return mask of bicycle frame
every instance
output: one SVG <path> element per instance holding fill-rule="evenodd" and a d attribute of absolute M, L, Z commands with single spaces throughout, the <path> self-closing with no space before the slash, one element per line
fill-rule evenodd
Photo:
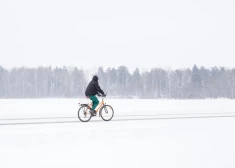
<path fill-rule="evenodd" d="M 103 105 L 105 105 L 105 103 L 103 98 L 102 96 L 102 100 L 98 105 L 95 110 L 96 113 L 100 110 Z M 91 110 L 92 107 L 92 101 L 88 106 Z"/>

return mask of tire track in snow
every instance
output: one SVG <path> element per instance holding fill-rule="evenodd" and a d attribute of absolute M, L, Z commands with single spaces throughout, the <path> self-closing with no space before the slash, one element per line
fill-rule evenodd
<path fill-rule="evenodd" d="M 171 120 L 188 119 L 205 119 L 222 118 L 235 118 L 235 114 L 233 115 L 220 115 L 212 116 L 214 115 L 202 116 L 183 116 L 165 117 L 155 117 L 137 118 L 131 118 L 115 119 L 115 115 L 114 118 L 114 119 L 109 122 L 120 122 L 137 121 L 143 121 L 160 120 Z M 19 122 L 9 123 L 11 122 L 4 123 L 0 123 L 0 126 L 20 125 L 31 125 L 48 124 L 61 124 L 78 123 L 83 123 L 78 120 L 66 121 L 38 121 L 34 122 L 30 121 L 26 122 Z M 92 120 L 88 122 L 106 122 L 104 121 L 100 119 L 101 120 Z M 71 118 L 72 117 L 65 117 L 67 118 Z M 63 119 L 63 117 L 59 117 L 61 118 Z M 74 119 L 76 118 L 74 117 L 72 118 Z M 58 118 L 58 117 L 56 118 L 57 120 Z"/>
<path fill-rule="evenodd" d="M 160 116 L 186 116 L 203 115 L 235 115 L 235 113 L 233 112 L 228 112 L 224 113 L 169 113 L 163 114 L 165 113 L 155 114 L 122 114 L 114 115 L 115 119 L 117 117 L 139 117 Z M 48 120 L 61 119 L 74 119 L 78 117 L 72 116 L 67 116 L 65 117 L 43 117 L 27 118 L 0 118 L 0 121 L 4 121 L 19 120 L 42 120 L 46 119 L 44 120 L 50 119 Z"/>

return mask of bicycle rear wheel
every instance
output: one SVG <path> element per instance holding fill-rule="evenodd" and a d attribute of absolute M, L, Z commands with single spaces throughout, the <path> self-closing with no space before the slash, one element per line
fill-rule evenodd
<path fill-rule="evenodd" d="M 109 105 L 104 105 L 100 110 L 100 114 L 101 118 L 105 121 L 109 121 L 113 118 L 114 114 L 114 112 L 113 108 Z"/>
<path fill-rule="evenodd" d="M 92 117 L 90 111 L 90 109 L 89 108 L 85 106 L 81 106 L 78 111 L 78 117 L 80 120 L 80 121 L 84 122 L 88 122 L 91 118 Z"/>

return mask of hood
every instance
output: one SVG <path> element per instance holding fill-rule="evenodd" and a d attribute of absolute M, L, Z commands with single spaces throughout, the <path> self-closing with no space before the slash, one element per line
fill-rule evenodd
<path fill-rule="evenodd" d="M 98 76 L 96 75 L 94 76 L 93 76 L 92 80 L 94 81 L 98 81 Z"/>

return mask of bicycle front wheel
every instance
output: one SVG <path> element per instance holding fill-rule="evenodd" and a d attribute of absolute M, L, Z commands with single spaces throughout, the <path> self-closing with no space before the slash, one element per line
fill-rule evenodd
<path fill-rule="evenodd" d="M 88 122 L 91 118 L 92 117 L 90 111 L 90 109 L 89 108 L 85 106 L 81 106 L 78 111 L 78 117 L 80 120 L 80 121 L 84 122 Z"/>
<path fill-rule="evenodd" d="M 109 121 L 113 118 L 114 114 L 114 112 L 113 108 L 109 105 L 104 105 L 100 110 L 100 114 L 101 118 L 105 121 Z"/>

